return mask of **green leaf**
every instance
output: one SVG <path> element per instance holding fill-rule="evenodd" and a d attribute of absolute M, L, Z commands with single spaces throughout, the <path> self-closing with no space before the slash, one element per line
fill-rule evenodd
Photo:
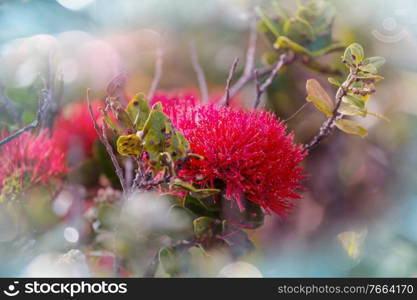
<path fill-rule="evenodd" d="M 304 5 L 298 6 L 297 12 L 297 16 L 304 19 L 311 24 L 317 34 L 321 35 L 322 34 L 328 32 L 333 21 L 336 13 L 336 9 L 332 4 L 327 1 L 318 0 L 320 1 L 310 1 Z"/>
<path fill-rule="evenodd" d="M 213 198 L 207 197 L 209 198 L 201 199 L 195 198 L 188 194 L 187 194 L 184 199 L 182 205 L 187 209 L 194 213 L 195 215 L 200 216 L 204 216 L 216 218 L 220 209 L 219 205 L 220 204 L 215 202 Z"/>
<path fill-rule="evenodd" d="M 190 148 L 188 142 L 185 138 L 182 133 L 176 130 L 172 127 L 170 121 L 167 125 L 168 130 L 167 131 L 167 132 L 171 132 L 171 135 L 167 140 L 165 144 L 165 148 L 164 150 L 170 154 L 174 162 L 184 159 L 188 154 Z"/>
<path fill-rule="evenodd" d="M 312 102 L 317 109 L 321 112 L 330 117 L 333 115 L 334 106 L 332 101 L 325 90 L 322 87 L 318 81 L 314 79 L 308 79 L 306 85 L 307 93 L 308 95 L 306 99 L 308 102 Z"/>
<path fill-rule="evenodd" d="M 165 272 L 172 277 L 178 277 L 183 274 L 189 269 L 191 257 L 190 253 L 187 251 L 183 251 L 170 246 L 166 246 L 168 247 L 161 248 L 159 252 L 159 260 Z"/>
<path fill-rule="evenodd" d="M 368 82 L 372 82 L 372 81 L 376 82 L 380 81 L 384 79 L 385 78 L 379 75 L 368 73 L 358 72 L 358 74 L 357 78 L 359 81 Z"/>
<path fill-rule="evenodd" d="M 260 17 L 263 23 L 276 37 L 279 37 L 281 35 L 280 30 L 277 24 L 273 21 L 267 16 L 265 14 L 259 7 L 254 8 Z"/>
<path fill-rule="evenodd" d="M 212 218 L 203 216 L 194 220 L 193 223 L 194 233 L 198 239 L 205 239 L 210 238 L 216 235 L 217 234 L 221 233 L 222 229 L 222 224 L 219 220 Z"/>
<path fill-rule="evenodd" d="M 278 1 L 274 1 L 273 4 L 274 7 L 277 13 L 278 17 L 282 19 L 282 20 L 286 20 L 290 17 L 289 16 L 287 12 L 281 5 Z"/>
<path fill-rule="evenodd" d="M 344 101 L 351 104 L 352 105 L 358 107 L 360 109 L 364 109 L 365 107 L 365 102 L 361 99 L 355 96 L 349 95 L 347 95 L 343 97 L 343 101 Z"/>
<path fill-rule="evenodd" d="M 363 72 L 372 74 L 376 74 L 377 73 L 377 69 L 374 65 L 370 64 L 366 64 L 359 67 L 359 69 Z"/>
<path fill-rule="evenodd" d="M 150 108 L 148 103 L 145 98 L 144 94 L 140 93 L 135 96 L 129 103 L 126 109 L 126 111 L 136 127 L 136 130 L 141 130 L 143 127 L 145 123 L 148 118 L 150 112 Z"/>
<path fill-rule="evenodd" d="M 123 129 L 114 122 L 113 121 L 108 115 L 104 113 L 103 109 L 100 107 L 99 106 L 99 111 L 103 119 L 109 127 L 113 130 L 119 135 L 124 135 L 124 133 Z"/>
<path fill-rule="evenodd" d="M 135 127 L 132 120 L 127 112 L 123 109 L 121 107 L 120 103 L 116 98 L 110 97 L 109 99 L 110 105 L 114 114 L 115 115 L 117 120 L 127 129 L 132 131 L 135 130 Z"/>
<path fill-rule="evenodd" d="M 144 149 L 148 154 L 150 163 L 155 170 L 162 170 L 163 168 L 160 162 L 160 154 L 165 151 L 165 144 L 167 140 L 171 138 L 173 129 L 168 118 L 162 111 L 162 106 L 159 102 L 154 105 L 144 125 L 142 135 L 143 133 L 143 145 Z"/>
<path fill-rule="evenodd" d="M 341 83 L 336 79 L 332 77 L 329 77 L 328 80 L 329 84 L 330 82 L 331 84 L 336 86 L 339 87 L 341 86 Z"/>
<path fill-rule="evenodd" d="M 363 137 L 367 136 L 368 132 L 367 130 L 355 122 L 354 122 L 350 120 L 343 119 L 335 121 L 335 126 L 342 131 L 348 134 L 353 135 L 359 136 L 363 138 Z"/>
<path fill-rule="evenodd" d="M 171 185 L 179 187 L 189 192 L 190 196 L 191 196 L 195 198 L 200 199 L 206 198 L 214 195 L 220 192 L 220 190 L 218 189 L 211 189 L 213 188 L 202 189 L 196 188 L 191 184 L 185 182 L 177 181 Z"/>
<path fill-rule="evenodd" d="M 364 59 L 363 64 L 370 64 L 374 66 L 374 67 L 378 69 L 380 67 L 385 64 L 386 61 L 385 58 L 378 56 L 374 56 L 376 57 L 371 57 Z"/>
<path fill-rule="evenodd" d="M 313 29 L 310 24 L 306 21 L 300 18 L 289 18 L 284 24 L 284 33 L 287 37 L 296 42 L 301 44 L 311 42 L 315 39 L 315 35 L 314 34 Z"/>
<path fill-rule="evenodd" d="M 357 43 L 353 43 L 347 47 L 344 53 L 343 60 L 343 62 L 348 64 L 351 65 L 356 65 L 360 63 L 364 58 L 364 51 L 362 47 L 362 46 Z"/>

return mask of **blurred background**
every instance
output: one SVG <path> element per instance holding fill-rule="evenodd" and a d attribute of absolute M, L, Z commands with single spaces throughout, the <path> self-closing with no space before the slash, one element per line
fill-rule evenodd
<path fill-rule="evenodd" d="M 265 226 L 249 234 L 258 247 L 252 254 L 242 258 L 242 262 L 232 264 L 218 257 L 190 276 L 244 275 L 269 277 L 286 276 L 417 276 L 417 72 L 415 53 L 417 45 L 417 2 L 410 0 L 385 1 L 333 0 L 337 13 L 334 28 L 334 38 L 347 43 L 356 41 L 363 45 L 367 56 L 384 56 L 387 61 L 380 73 L 384 78 L 369 103 L 370 110 L 382 113 L 390 119 L 390 124 L 372 117 L 360 121 L 369 131 L 369 136 L 363 139 L 336 132 L 309 155 L 305 162 L 306 173 L 305 188 L 294 212 L 287 219 L 271 215 L 267 217 Z M 191 63 L 189 44 L 193 40 L 212 96 L 223 91 L 229 69 L 236 56 L 243 62 L 248 43 L 250 8 L 255 5 L 268 6 L 268 1 L 220 0 L 201 1 L 135 0 L 108 1 L 103 0 L 0 0 L 0 89 L 15 102 L 24 124 L 31 122 L 37 114 L 36 89 L 40 78 L 52 68 L 63 80 L 61 107 L 63 111 L 75 102 L 84 101 L 87 87 L 95 99 L 102 101 L 107 83 L 120 72 L 128 73 L 127 94 L 148 90 L 153 78 L 157 47 L 163 48 L 163 72 L 158 90 L 169 91 L 198 90 L 198 82 Z M 0 276 L 84 275 L 107 276 L 105 271 L 83 270 L 85 257 L 74 249 L 85 249 L 90 242 L 85 223 L 78 218 L 61 218 L 60 212 L 69 206 L 68 199 L 98 198 L 87 188 L 79 188 L 74 184 L 58 196 L 58 204 L 39 203 L 35 205 L 41 211 L 53 207 L 46 225 L 44 215 L 40 221 L 43 234 L 28 233 L 17 242 L 11 217 L 2 209 L 0 220 Z M 305 103 L 305 80 L 316 77 L 332 95 L 336 90 L 327 83 L 327 78 L 295 63 L 275 79 L 263 101 L 282 119 L 288 118 Z M 325 118 L 309 105 L 286 123 L 299 143 L 307 143 L 316 133 Z M 0 100 L 0 129 L 14 130 L 18 127 Z M 52 261 L 61 265 L 78 263 L 82 266 L 76 270 L 58 269 L 45 270 L 44 264 Z M 254 84 L 249 84 L 239 95 L 243 102 L 252 103 L 255 93 Z M 141 250 L 147 242 L 143 241 L 129 256 L 146 261 L 150 254 Z M 261 55 L 269 45 L 260 37 L 257 43 L 257 66 L 262 66 Z M 325 56 L 326 63 L 340 67 L 340 53 Z M 102 189 L 99 197 L 103 197 L 118 190 Z M 285 7 L 294 8 L 294 1 L 281 1 Z M 100 260 L 107 260 L 106 256 L 90 250 L 90 255 L 98 254 Z M 100 178 L 102 187 L 107 184 Z"/>

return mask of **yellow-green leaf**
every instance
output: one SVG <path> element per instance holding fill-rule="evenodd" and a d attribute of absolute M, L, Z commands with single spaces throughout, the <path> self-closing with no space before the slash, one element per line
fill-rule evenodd
<path fill-rule="evenodd" d="M 330 117 L 333 115 L 334 106 L 332 101 L 328 94 L 327 93 L 322 87 L 318 81 L 314 79 L 308 79 L 306 85 L 307 93 L 308 95 L 306 99 L 308 102 L 312 102 L 319 111 L 325 114 Z"/>
<path fill-rule="evenodd" d="M 327 93 L 320 84 L 317 80 L 313 79 L 309 79 L 306 83 L 306 88 L 308 96 L 312 96 L 316 98 L 318 98 L 330 104 L 334 104 L 333 103 L 331 99 Z"/>
<path fill-rule="evenodd" d="M 370 64 L 366 64 L 359 67 L 359 69 L 363 72 L 372 74 L 376 74 L 377 73 L 377 69 L 374 65 Z"/>
<path fill-rule="evenodd" d="M 335 121 L 335 126 L 342 131 L 348 134 L 353 135 L 359 136 L 363 138 L 363 137 L 367 136 L 368 132 L 367 130 L 355 122 L 350 120 L 343 119 Z"/>
<path fill-rule="evenodd" d="M 174 182 L 173 185 L 183 189 L 189 192 L 190 196 L 191 196 L 198 199 L 206 198 L 212 196 L 216 194 L 221 191 L 218 189 L 214 189 L 210 188 L 204 189 L 200 189 L 195 187 L 191 184 L 184 182 L 178 181 L 180 182 Z"/>
<path fill-rule="evenodd" d="M 306 48 L 299 44 L 293 41 L 292 40 L 285 36 L 279 36 L 273 46 L 276 49 L 290 49 L 296 52 L 305 54 L 309 56 L 313 56 L 312 52 Z"/>
<path fill-rule="evenodd" d="M 117 151 L 122 155 L 138 155 L 140 154 L 142 149 L 141 146 L 141 140 L 137 135 L 133 134 L 129 135 L 125 135 L 119 136 L 116 143 L 117 145 Z"/>
<path fill-rule="evenodd" d="M 367 113 L 368 112 L 364 109 L 361 109 L 356 106 L 354 106 L 350 104 L 342 102 L 338 110 L 338 112 L 345 115 L 354 116 L 360 116 L 365 117 Z"/>
<path fill-rule="evenodd" d="M 391 123 L 391 120 L 385 116 L 381 114 L 374 112 L 368 112 L 368 114 L 383 120 L 389 123 L 390 121 Z"/>
<path fill-rule="evenodd" d="M 363 63 L 366 64 L 371 64 L 376 68 L 378 68 L 382 66 L 386 62 L 385 58 L 378 56 L 374 56 L 376 57 L 371 57 L 364 59 Z"/>
<path fill-rule="evenodd" d="M 328 80 L 329 83 L 338 87 L 342 86 L 341 85 L 341 83 L 336 79 L 332 77 L 329 77 Z"/>
<path fill-rule="evenodd" d="M 329 103 L 322 100 L 313 96 L 307 96 L 306 100 L 309 102 L 312 102 L 313 104 L 316 108 L 318 110 L 324 114 L 329 117 L 332 117 L 333 115 L 333 105 L 330 105 Z"/>

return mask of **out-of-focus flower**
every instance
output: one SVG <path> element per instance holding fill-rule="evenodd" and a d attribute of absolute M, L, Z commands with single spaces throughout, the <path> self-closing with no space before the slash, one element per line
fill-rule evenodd
<path fill-rule="evenodd" d="M 273 211 L 280 215 L 284 215 L 294 206 L 294 200 L 301 198 L 297 192 L 304 176 L 299 165 L 305 156 L 300 146 L 294 143 L 293 135 L 287 135 L 285 125 L 269 112 L 256 110 L 246 111 L 242 109 L 212 105 L 199 105 L 197 98 L 191 95 L 176 97 L 164 97 L 158 94 L 152 102 L 161 101 L 165 111 L 172 120 L 177 129 L 181 131 L 190 143 L 191 151 L 204 157 L 203 161 L 192 158 L 184 166 L 179 175 L 182 179 L 192 182 L 196 185 L 214 187 L 224 185 L 226 199 L 235 201 L 241 210 L 243 210 L 243 200 L 246 199 L 260 205 L 268 212 Z"/>
<path fill-rule="evenodd" d="M 53 135 L 55 140 L 56 140 L 59 148 L 62 152 L 67 154 L 67 158 L 72 162 L 78 162 L 91 155 L 93 146 L 98 137 L 93 125 L 93 123 L 86 103 L 74 103 L 69 107 L 68 111 L 61 113 L 57 118 Z M 98 116 L 97 109 L 101 103 L 93 101 L 92 106 L 97 118 Z"/>
<path fill-rule="evenodd" d="M 64 155 L 59 149 L 54 139 L 48 137 L 48 131 L 44 130 L 37 136 L 29 132 L 25 132 L 18 137 L 6 144 L 2 146 L 0 153 L 0 159 L 2 163 L 0 170 L 0 194 L 4 196 L 9 193 L 14 193 L 20 191 L 27 186 L 42 183 L 46 184 L 52 179 L 60 176 L 67 171 Z M 8 135 L 7 132 L 3 132 L 1 136 L 4 137 Z"/>

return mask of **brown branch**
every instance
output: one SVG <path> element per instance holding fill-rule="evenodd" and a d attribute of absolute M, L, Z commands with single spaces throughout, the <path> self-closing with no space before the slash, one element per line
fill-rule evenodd
<path fill-rule="evenodd" d="M 313 138 L 310 143 L 306 144 L 304 147 L 303 152 L 307 152 L 312 150 L 314 148 L 325 138 L 330 135 L 331 132 L 334 127 L 335 121 L 339 120 L 343 115 L 338 112 L 344 96 L 346 95 L 349 89 L 356 79 L 356 74 L 351 71 L 346 80 L 339 88 L 336 94 L 335 98 L 336 100 L 336 104 L 332 112 L 332 116 L 325 121 L 320 128 L 319 133 L 315 136 Z"/>
<path fill-rule="evenodd" d="M 106 134 L 106 128 L 107 130 L 106 124 L 103 119 L 103 123 L 100 131 L 100 128 L 95 119 L 94 115 L 89 96 L 89 89 L 87 89 L 87 100 L 90 116 L 93 122 L 93 125 L 97 133 L 100 140 L 104 145 L 106 149 L 107 153 L 108 153 L 115 168 L 116 174 L 118 177 L 122 187 L 122 189 L 125 195 L 129 192 L 128 187 L 124 178 L 123 171 L 119 163 L 111 145 Z"/>
<path fill-rule="evenodd" d="M 293 53 L 287 54 L 286 53 L 281 55 L 279 60 L 278 61 L 274 66 L 271 72 L 267 78 L 262 85 L 260 85 L 257 89 L 256 98 L 254 106 L 255 109 L 259 106 L 262 94 L 263 94 L 270 85 L 277 74 L 284 66 L 291 62 L 295 59 L 295 55 Z M 260 75 L 256 75 L 255 77 L 256 77 Z"/>
<path fill-rule="evenodd" d="M 225 106 L 229 106 L 230 96 L 230 85 L 233 78 L 234 72 L 235 74 L 236 69 L 239 59 L 240 58 L 236 57 L 229 72 L 229 74 L 227 80 L 224 97 L 224 104 Z"/>
<path fill-rule="evenodd" d="M 162 76 L 163 58 L 163 52 L 161 44 L 159 44 L 156 50 L 155 70 L 155 72 L 153 80 L 151 84 L 151 86 L 148 92 L 148 99 L 151 100 L 155 94 L 156 91 L 159 83 Z"/>
<path fill-rule="evenodd" d="M 202 102 L 204 103 L 208 103 L 209 98 L 207 84 L 204 72 L 199 62 L 199 61 L 196 48 L 195 43 L 196 42 L 192 41 L 190 43 L 190 52 L 192 65 L 194 69 L 195 73 L 196 72 L 200 90 Z"/>

